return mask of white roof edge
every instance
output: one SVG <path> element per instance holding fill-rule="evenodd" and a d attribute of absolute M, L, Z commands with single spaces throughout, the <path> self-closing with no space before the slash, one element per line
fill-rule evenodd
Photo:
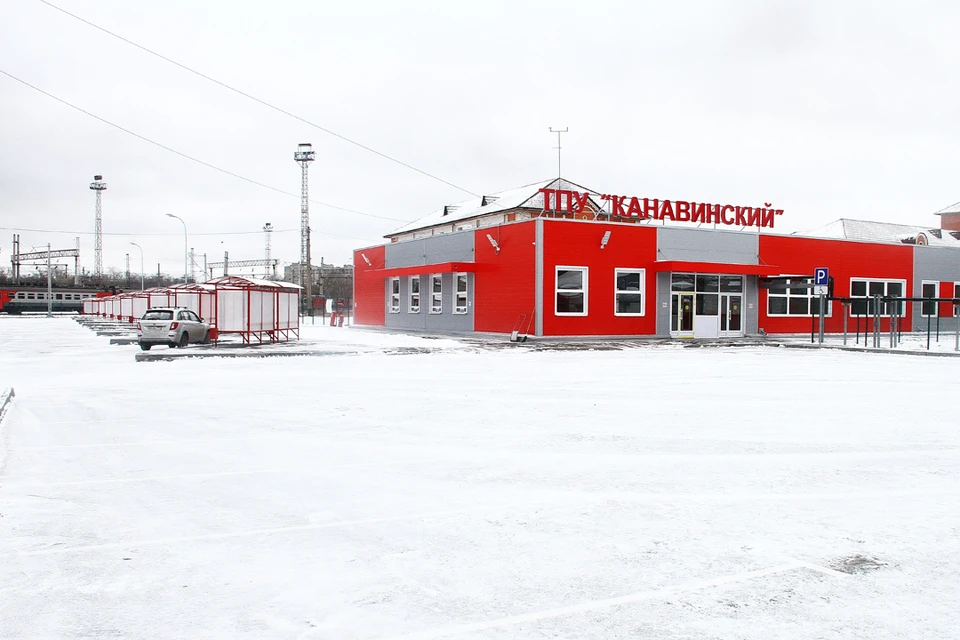
<path fill-rule="evenodd" d="M 490 214 L 525 208 L 541 209 L 543 205 L 535 204 L 527 207 L 529 202 L 539 195 L 539 190 L 560 182 L 569 187 L 575 187 L 594 196 L 600 194 L 564 178 L 551 178 L 503 191 L 485 194 L 460 202 L 448 204 L 385 235 L 384 238 L 393 238 L 399 235 L 445 224 L 451 224 Z M 486 205 L 482 204 L 485 198 L 490 200 Z M 445 216 L 444 210 L 449 211 Z"/>

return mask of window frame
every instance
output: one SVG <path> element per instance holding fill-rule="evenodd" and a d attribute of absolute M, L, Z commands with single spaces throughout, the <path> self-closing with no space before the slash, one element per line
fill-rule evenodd
<path fill-rule="evenodd" d="M 589 278 L 589 267 L 585 266 L 572 266 L 555 265 L 554 292 L 554 315 L 560 317 L 586 317 L 589 312 L 588 302 Z M 562 312 L 558 311 L 559 292 L 564 292 L 581 293 L 583 297 L 583 312 Z M 559 289 L 559 273 L 561 270 L 566 271 L 580 271 L 582 274 L 580 289 Z"/>
<path fill-rule="evenodd" d="M 870 277 L 851 277 L 849 283 L 848 297 L 854 300 L 864 300 L 868 303 L 866 306 L 866 313 L 860 315 L 864 317 L 870 316 L 870 307 L 869 302 L 873 299 L 869 293 L 870 289 L 870 283 L 884 283 L 884 296 L 887 296 L 888 286 L 891 283 L 897 283 L 901 285 L 904 298 L 907 291 L 907 279 Z M 853 282 L 862 282 L 866 283 L 867 296 L 857 296 L 853 295 Z M 897 316 L 904 319 L 907 315 L 907 311 L 908 303 L 903 303 L 901 311 Z M 856 316 L 853 312 L 853 306 L 857 302 L 852 302 L 849 311 L 851 316 Z M 889 317 L 890 313 L 880 313 L 881 317 Z"/>
<path fill-rule="evenodd" d="M 766 304 L 766 316 L 773 318 L 804 318 L 819 317 L 819 313 L 813 313 L 813 300 L 817 299 L 819 303 L 819 296 L 813 293 L 814 289 L 807 289 L 805 294 L 797 294 L 791 293 L 790 283 L 786 283 L 784 293 L 775 292 L 772 288 L 766 290 L 767 299 Z M 803 299 L 807 299 L 807 313 L 803 314 L 795 313 L 790 313 L 790 299 Z M 770 306 L 771 298 L 783 298 L 786 302 L 786 313 L 774 313 L 770 311 Z M 793 284 L 812 284 L 813 277 L 801 275 L 785 275 L 784 277 L 798 281 Z M 832 317 L 833 305 L 832 301 L 828 300 L 824 316 L 825 318 Z"/>
<path fill-rule="evenodd" d="M 934 293 L 933 298 L 939 298 L 940 282 L 938 281 L 922 280 L 920 284 L 920 298 L 926 298 L 923 292 L 924 285 L 933 285 L 934 289 Z M 937 317 L 939 314 L 939 303 L 935 302 L 929 303 L 933 305 L 934 309 L 934 313 L 925 313 L 924 308 L 928 303 L 924 302 L 920 302 L 920 317 L 924 318 L 929 317 Z"/>
<path fill-rule="evenodd" d="M 420 313 L 422 302 L 421 275 L 408 276 L 408 313 L 415 314 Z M 414 282 L 416 282 L 416 292 L 414 292 Z M 414 305 L 414 297 L 416 297 L 416 305 Z"/>
<path fill-rule="evenodd" d="M 621 317 L 641 317 L 645 316 L 646 305 L 645 272 L 644 268 L 624 268 L 614 268 L 614 316 Z M 640 313 L 619 312 L 618 309 L 619 296 L 622 294 L 631 295 L 638 295 L 640 298 Z M 640 277 L 639 287 L 638 291 L 619 290 L 618 285 L 618 278 L 621 273 L 638 273 Z"/>
<path fill-rule="evenodd" d="M 442 314 L 443 310 L 443 281 L 442 274 L 432 274 L 430 277 L 430 289 L 429 293 L 430 297 L 430 305 L 429 314 Z M 439 281 L 440 287 L 439 292 L 435 291 L 434 285 Z M 438 302 L 438 304 L 433 303 Z"/>
<path fill-rule="evenodd" d="M 454 284 L 453 314 L 458 315 L 464 315 L 468 313 L 469 299 L 469 276 L 465 273 L 456 273 Z M 459 285 L 461 278 L 464 284 L 464 289 L 460 292 Z M 463 306 L 458 305 L 461 295 L 463 298 Z"/>
<path fill-rule="evenodd" d="M 399 314 L 401 309 L 400 278 L 398 277 L 393 277 L 389 279 L 390 285 L 390 294 L 391 298 L 390 303 L 390 313 Z M 396 293 L 394 293 L 394 284 L 396 284 Z"/>

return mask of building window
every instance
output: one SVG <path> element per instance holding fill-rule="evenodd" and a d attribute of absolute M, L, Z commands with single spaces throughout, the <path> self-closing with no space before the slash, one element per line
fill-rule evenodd
<path fill-rule="evenodd" d="M 935 298 L 939 297 L 938 288 L 939 290 L 939 282 L 923 281 L 921 285 L 921 298 Z M 937 316 L 937 302 L 933 301 L 925 301 L 921 303 L 921 317 Z"/>
<path fill-rule="evenodd" d="M 431 276 L 431 304 L 430 313 L 434 314 L 438 314 L 442 313 L 442 276 L 438 274 Z"/>
<path fill-rule="evenodd" d="M 400 313 L 400 279 L 395 277 L 396 278 L 391 278 L 391 302 L 390 313 Z"/>
<path fill-rule="evenodd" d="M 456 274 L 456 291 L 454 311 L 455 314 L 467 314 L 468 298 L 468 278 L 467 274 Z"/>
<path fill-rule="evenodd" d="M 890 315 L 899 311 L 898 315 L 903 318 L 906 314 L 906 306 L 903 302 L 893 303 L 881 302 L 879 310 L 874 309 L 874 297 L 903 297 L 906 286 L 906 280 L 892 280 L 851 278 L 850 298 L 865 298 L 861 300 L 853 300 L 850 310 L 851 315 L 865 315 L 872 314 L 878 311 L 881 315 Z"/>
<path fill-rule="evenodd" d="M 419 313 L 420 309 L 420 276 L 409 276 L 409 304 L 408 309 L 409 313 Z"/>
<path fill-rule="evenodd" d="M 794 279 L 787 279 L 782 282 L 778 282 L 768 290 L 768 316 L 819 316 L 820 311 L 819 306 L 820 298 L 810 286 L 813 282 L 812 278 L 799 277 Z M 832 313 L 832 304 L 828 301 L 825 315 L 829 317 Z M 790 287 L 789 284 L 803 284 L 803 287 Z"/>
<path fill-rule="evenodd" d="M 615 316 L 644 316 L 643 298 L 645 275 L 645 271 L 641 269 L 615 269 Z"/>
<path fill-rule="evenodd" d="M 559 316 L 587 316 L 588 267 L 563 267 L 557 266 L 556 271 L 556 285 L 555 314 Z"/>

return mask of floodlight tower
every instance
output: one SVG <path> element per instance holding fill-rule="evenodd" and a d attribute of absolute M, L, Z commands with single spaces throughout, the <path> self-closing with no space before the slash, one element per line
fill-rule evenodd
<path fill-rule="evenodd" d="M 302 170 L 301 201 L 301 254 L 300 283 L 305 289 L 307 308 L 312 310 L 312 296 L 310 260 L 310 238 L 308 186 L 308 166 L 315 158 L 315 154 L 310 143 L 300 143 L 294 157 L 296 162 L 300 163 Z"/>
<path fill-rule="evenodd" d="M 265 246 L 265 273 L 269 273 L 271 258 L 271 238 L 273 230 L 273 225 L 268 222 L 263 227 Z"/>
<path fill-rule="evenodd" d="M 101 206 L 102 192 L 107 189 L 107 183 L 103 181 L 102 175 L 95 175 L 94 180 L 89 186 L 90 189 L 95 191 L 96 196 L 95 205 L 95 253 L 94 276 L 99 285 L 102 280 L 102 210 Z"/>

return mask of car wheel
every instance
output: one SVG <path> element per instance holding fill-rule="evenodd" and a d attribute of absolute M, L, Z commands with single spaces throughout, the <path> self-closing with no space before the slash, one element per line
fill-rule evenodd
<path fill-rule="evenodd" d="M 181 335 L 178 345 L 180 348 L 184 348 L 188 346 L 189 340 L 189 335 L 185 330 Z"/>
<path fill-rule="evenodd" d="M 202 342 L 202 344 L 208 344 L 210 343 L 210 339 L 209 332 L 205 332 Z"/>
<path fill-rule="evenodd" d="M 145 351 L 149 351 L 150 350 L 152 345 L 148 344 L 144 344 L 142 343 L 138 346 L 140 346 L 141 350 Z"/>

